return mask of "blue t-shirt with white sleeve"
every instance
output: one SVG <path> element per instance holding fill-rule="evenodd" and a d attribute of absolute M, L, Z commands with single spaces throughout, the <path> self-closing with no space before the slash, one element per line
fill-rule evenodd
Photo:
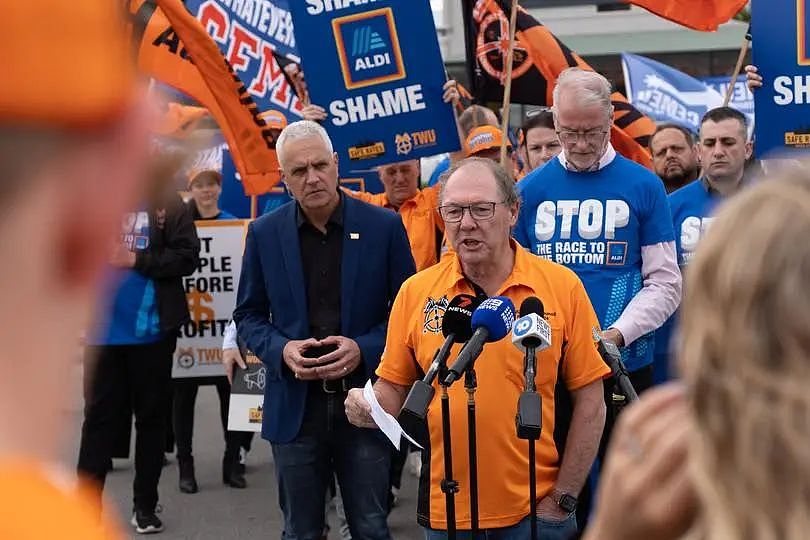
<path fill-rule="evenodd" d="M 602 168 L 591 172 L 573 172 L 565 169 L 559 159 L 554 159 L 528 175 L 517 185 L 522 197 L 522 207 L 514 232 L 515 239 L 533 253 L 568 267 L 578 275 L 584 285 L 603 328 L 608 328 L 617 320 L 631 300 L 643 288 L 641 247 L 674 241 L 671 216 L 663 185 L 658 177 L 640 165 L 617 154 L 613 160 Z M 649 365 L 653 358 L 653 333 L 649 333 L 622 349 L 623 360 L 630 372 Z"/>
<path fill-rule="evenodd" d="M 723 199 L 719 194 L 709 189 L 708 185 L 703 179 L 698 179 L 680 188 L 669 195 L 668 200 L 671 211 L 676 240 L 677 262 L 683 274 L 692 257 L 701 239 L 711 224 L 716 206 Z M 662 374 L 656 377 L 664 380 L 667 376 L 671 337 L 677 316 L 677 311 L 656 333 L 656 342 L 655 351 L 656 357 L 661 357 L 662 366 L 656 366 L 656 371 Z"/>
<path fill-rule="evenodd" d="M 108 303 L 100 310 L 101 315 L 88 334 L 88 343 L 96 345 L 133 345 L 153 343 L 163 339 L 164 335 L 161 329 L 154 281 L 133 269 L 110 268 L 105 277 L 109 294 L 104 296 Z M 127 214 L 122 221 L 122 241 L 130 251 L 138 252 L 150 249 L 150 217 L 146 210 Z"/>

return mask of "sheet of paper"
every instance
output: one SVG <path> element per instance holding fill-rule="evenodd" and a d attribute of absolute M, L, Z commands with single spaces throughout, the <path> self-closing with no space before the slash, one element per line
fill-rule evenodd
<path fill-rule="evenodd" d="M 403 430 L 396 419 L 390 414 L 385 411 L 379 403 L 373 390 L 371 380 L 368 380 L 364 388 L 363 393 L 365 398 L 371 406 L 371 415 L 376 424 L 397 449 L 400 450 L 400 445 L 401 437 L 404 436 L 407 440 L 420 449 L 423 448 L 418 443 Z"/>

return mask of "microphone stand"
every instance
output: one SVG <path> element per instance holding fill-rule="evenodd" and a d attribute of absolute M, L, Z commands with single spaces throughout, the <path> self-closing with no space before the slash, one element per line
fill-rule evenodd
<path fill-rule="evenodd" d="M 441 483 L 441 490 L 445 493 L 447 524 L 447 530 L 448 540 L 456 540 L 455 494 L 458 490 L 458 482 L 452 479 L 453 473 L 451 441 L 449 400 L 448 387 L 444 382 L 443 375 L 440 380 L 442 381 L 441 386 L 442 391 L 441 398 L 441 406 L 444 464 L 445 476 Z"/>
<path fill-rule="evenodd" d="M 542 403 L 540 395 L 536 393 L 535 383 L 536 361 L 536 346 L 527 346 L 524 361 L 524 390 L 519 398 L 516 420 L 517 437 L 528 441 L 529 473 L 529 492 L 531 540 L 537 540 L 536 489 L 536 456 L 535 441 L 539 439 L 541 433 L 542 419 Z"/>
<path fill-rule="evenodd" d="M 471 534 L 475 537 L 479 530 L 478 487 L 477 460 L 476 421 L 476 412 L 475 393 L 477 386 L 477 379 L 472 363 L 465 372 L 465 387 L 468 397 L 467 403 L 468 439 L 468 444 L 470 488 L 470 500 Z"/>

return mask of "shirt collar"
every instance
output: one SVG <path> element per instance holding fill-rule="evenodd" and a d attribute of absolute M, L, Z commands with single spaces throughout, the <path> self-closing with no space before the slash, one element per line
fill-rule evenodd
<path fill-rule="evenodd" d="M 706 191 L 713 197 L 722 197 L 723 195 L 718 191 L 711 186 L 706 176 L 701 176 L 698 180 Z M 738 187 L 738 190 L 742 189 L 752 182 L 753 175 L 748 173 L 744 169 L 743 174 Z"/>
<path fill-rule="evenodd" d="M 602 169 L 611 163 L 616 158 L 617 154 L 611 143 L 609 141 L 607 147 L 597 163 L 589 169 L 585 171 L 581 171 L 574 168 L 568 162 L 565 156 L 565 151 L 560 152 L 557 157 L 564 169 L 573 172 L 594 172 Z"/>
<path fill-rule="evenodd" d="M 343 226 L 343 193 L 339 192 L 339 202 L 328 219 L 327 224 L 332 224 L 341 227 Z M 296 203 L 296 221 L 298 228 L 309 223 L 309 221 L 299 203 Z"/>
<path fill-rule="evenodd" d="M 513 239 L 510 238 L 510 246 L 515 254 L 515 261 L 511 272 L 500 288 L 498 294 L 500 295 L 515 285 L 525 286 L 532 290 L 534 289 L 529 285 L 532 281 L 529 269 L 532 255 L 528 252 Z M 458 286 L 460 282 L 469 282 L 463 272 L 458 254 L 454 250 L 452 253 L 453 258 L 452 271 L 454 280 L 453 285 Z"/>

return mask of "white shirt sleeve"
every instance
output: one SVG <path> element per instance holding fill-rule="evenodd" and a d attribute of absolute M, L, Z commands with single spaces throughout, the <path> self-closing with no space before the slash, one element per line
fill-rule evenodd
<path fill-rule="evenodd" d="M 237 339 L 237 331 L 235 323 L 232 319 L 225 330 L 223 336 L 223 340 L 222 349 L 224 350 L 238 348 Z"/>
<path fill-rule="evenodd" d="M 666 242 L 641 247 L 643 287 L 628 304 L 619 318 L 612 326 L 621 332 L 626 346 L 642 336 L 660 327 L 674 312 L 680 304 L 682 287 L 682 278 L 677 262 L 675 242 Z"/>

